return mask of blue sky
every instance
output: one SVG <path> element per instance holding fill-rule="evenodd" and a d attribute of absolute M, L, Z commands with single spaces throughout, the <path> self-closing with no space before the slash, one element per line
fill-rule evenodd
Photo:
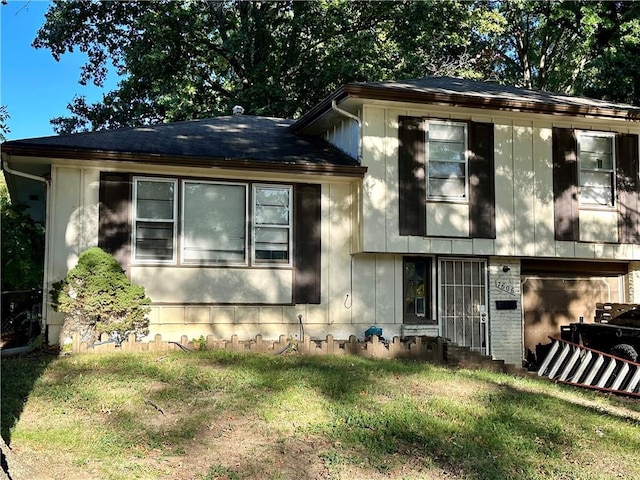
<path fill-rule="evenodd" d="M 117 79 L 113 74 L 105 84 L 105 90 L 91 85 L 83 86 L 78 83 L 80 75 L 80 67 L 86 60 L 86 56 L 79 52 L 64 54 L 59 62 L 55 61 L 48 49 L 35 49 L 31 45 L 37 31 L 44 24 L 44 15 L 48 8 L 50 2 L 41 0 L 22 1 L 8 0 L 7 5 L 0 5 L 0 103 L 8 108 L 9 116 L 8 125 L 11 131 L 6 135 L 8 140 L 54 135 L 53 128 L 49 122 L 51 118 L 68 115 L 67 105 L 75 95 L 84 96 L 91 102 L 99 101 L 105 92 L 114 88 Z"/>

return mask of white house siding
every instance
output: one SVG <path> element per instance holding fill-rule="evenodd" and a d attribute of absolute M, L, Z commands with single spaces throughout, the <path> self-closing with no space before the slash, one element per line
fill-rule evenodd
<path fill-rule="evenodd" d="M 49 326 L 49 338 L 57 341 L 63 320 L 63 316 L 52 311 L 48 294 L 54 282 L 64 278 L 68 270 L 76 265 L 80 253 L 98 244 L 98 216 L 99 170 L 88 168 L 74 168 L 55 165 L 52 169 L 52 177 L 49 198 L 55 208 L 48 209 L 47 230 L 49 248 L 45 259 L 47 276 L 44 287 L 45 320 Z"/>
<path fill-rule="evenodd" d="M 290 267 L 286 269 L 268 268 L 238 268 L 192 267 L 187 268 L 138 265 L 131 265 L 130 270 L 132 282 L 145 286 L 146 293 L 151 298 L 166 303 L 227 303 L 250 304 L 278 304 L 291 303 L 293 288 L 293 271 Z"/>
<path fill-rule="evenodd" d="M 258 173 L 250 180 L 267 181 L 271 180 L 285 183 L 323 181 L 321 206 L 322 212 L 321 305 L 291 305 L 294 273 L 292 268 L 219 268 L 131 265 L 129 271 L 134 282 L 143 285 L 152 302 L 150 318 L 150 337 L 160 332 L 166 340 L 178 340 L 182 334 L 192 338 L 212 334 L 218 338 L 228 338 L 235 333 L 246 340 L 260 334 L 266 338 L 277 339 L 280 335 L 295 336 L 300 333 L 299 315 L 306 333 L 320 339 L 330 333 L 345 339 L 354 332 L 351 283 L 351 251 L 354 235 L 353 195 L 359 191 L 351 179 L 328 179 L 316 176 L 291 176 L 275 178 L 264 173 Z M 56 208 L 51 210 L 47 223 L 51 246 L 47 261 L 47 292 L 53 282 L 64 278 L 68 270 L 76 265 L 79 255 L 88 248 L 98 245 L 99 170 L 88 167 L 54 166 L 52 168 L 51 199 Z M 47 299 L 45 319 L 49 329 L 49 340 L 58 343 L 63 319 L 61 314 L 53 312 Z M 192 168 L 187 172 L 174 169 L 141 167 L 139 173 L 162 173 L 168 176 L 189 175 L 201 178 L 204 172 Z M 246 172 L 216 172 L 216 178 L 247 178 Z"/>
<path fill-rule="evenodd" d="M 428 203 L 427 237 L 400 237 L 398 229 L 398 119 L 401 115 L 487 122 L 493 123 L 495 140 L 496 219 L 497 239 L 493 242 L 472 242 L 472 255 L 529 256 L 554 258 L 581 259 L 640 260 L 640 245 L 617 245 L 617 229 L 616 216 L 606 211 L 581 211 L 581 217 L 586 225 L 582 242 L 559 242 L 554 239 L 553 206 L 552 130 L 553 126 L 640 134 L 640 127 L 630 128 L 628 122 L 585 119 L 553 124 L 549 118 L 539 114 L 523 114 L 486 111 L 479 115 L 477 110 L 436 106 L 420 108 L 414 105 L 390 104 L 386 105 L 366 105 L 363 109 L 362 134 L 362 164 L 369 169 L 363 181 L 363 213 L 360 244 L 362 251 L 395 253 L 445 253 L 450 250 L 448 242 L 468 236 L 469 214 L 463 206 L 438 202 Z M 596 234 L 603 234 L 603 238 L 596 238 Z M 606 226 L 594 228 L 593 224 Z"/>
<path fill-rule="evenodd" d="M 345 298 L 350 292 L 350 256 L 352 236 L 352 188 L 350 183 L 322 184 L 322 212 L 321 305 L 267 305 L 271 303 L 291 303 L 292 294 L 293 270 L 273 268 L 226 269 L 212 268 L 181 269 L 176 267 L 166 269 L 168 278 L 179 277 L 167 284 L 172 285 L 188 283 L 194 285 L 202 301 L 213 305 L 180 305 L 180 297 L 151 282 L 151 278 L 163 278 L 162 267 L 153 267 L 154 272 L 146 272 L 146 278 L 139 283 L 152 285 L 148 292 L 154 303 L 152 307 L 150 335 L 161 334 L 167 338 L 178 338 L 183 334 L 191 338 L 211 334 L 218 338 L 229 338 L 234 334 L 246 340 L 260 334 L 266 339 L 276 339 L 281 335 L 296 337 L 301 333 L 300 316 L 304 333 L 320 339 L 330 333 L 337 337 L 347 338 L 351 333 L 352 319 L 351 310 L 345 307 Z M 132 267 L 133 275 L 136 276 L 147 267 Z M 214 279 L 215 289 L 206 281 L 199 287 L 204 277 Z M 230 288 L 229 277 L 235 287 Z M 228 305 L 218 305 L 214 303 L 228 303 Z M 173 305 L 162 305 L 166 301 Z"/>
<path fill-rule="evenodd" d="M 330 130 L 328 130 L 324 135 L 325 140 L 332 144 L 353 158 L 357 159 L 359 157 L 360 137 L 359 124 L 353 119 L 346 118 L 336 123 Z"/>
<path fill-rule="evenodd" d="M 545 115 L 498 112 L 436 106 L 420 107 L 416 105 L 385 102 L 377 102 L 362 108 L 362 164 L 368 168 L 362 187 L 362 221 L 359 227 L 359 242 L 355 243 L 356 251 L 367 252 L 367 263 L 357 255 L 356 272 L 361 272 L 358 287 L 366 301 L 359 311 L 355 296 L 354 318 L 369 317 L 385 328 L 385 335 L 410 332 L 412 328 L 402 327 L 402 255 L 429 255 L 435 258 L 448 255 L 488 258 L 490 353 L 494 356 L 519 365 L 523 357 L 523 312 L 520 284 L 520 258 L 542 258 L 564 260 L 590 260 L 633 261 L 629 278 L 631 297 L 640 302 L 640 245 L 617 245 L 617 214 L 613 212 L 584 210 L 580 212 L 581 242 L 561 242 L 555 240 L 554 228 L 552 138 L 553 126 L 640 134 L 640 128 L 627 122 L 590 119 L 559 120 Z M 399 116 L 428 117 L 494 123 L 495 190 L 496 194 L 496 239 L 469 239 L 469 214 L 467 206 L 435 202 L 427 204 L 427 237 L 399 236 L 398 121 Z M 386 254 L 396 254 L 393 281 L 384 294 L 388 313 L 394 304 L 395 320 L 384 322 L 389 314 L 382 314 L 378 297 L 380 281 L 374 274 L 375 263 Z M 496 310 L 496 300 L 517 300 L 516 310 Z M 505 282 L 505 278 L 514 289 L 512 294 L 497 287 L 495 282 Z M 508 274 L 502 271 L 503 266 L 510 266 Z M 390 292 L 394 292 L 394 299 L 389 298 Z"/>

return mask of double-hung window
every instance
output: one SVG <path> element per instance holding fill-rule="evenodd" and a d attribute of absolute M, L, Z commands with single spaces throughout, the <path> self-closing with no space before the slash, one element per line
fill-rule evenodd
<path fill-rule="evenodd" d="M 427 194 L 429 199 L 464 201 L 468 198 L 467 180 L 468 172 L 467 148 L 468 128 L 467 123 L 430 120 L 425 122 L 427 165 Z"/>
<path fill-rule="evenodd" d="M 291 233 L 292 189 L 288 186 L 254 185 L 253 193 L 254 201 L 253 255 L 255 263 L 290 263 L 291 241 Z"/>
<path fill-rule="evenodd" d="M 580 184 L 579 197 L 580 205 L 588 207 L 613 207 L 615 196 L 615 138 L 614 134 L 594 132 L 579 132 L 578 137 L 578 156 Z"/>
<path fill-rule="evenodd" d="M 137 263 L 168 263 L 186 265 L 292 265 L 292 218 L 293 188 L 289 185 L 255 184 L 236 182 L 222 182 L 184 179 L 180 184 L 181 192 L 178 196 L 178 180 L 136 177 L 134 181 L 133 260 Z"/>
<path fill-rule="evenodd" d="M 177 181 L 173 179 L 167 180 L 146 178 L 142 179 L 136 178 L 134 182 L 134 193 L 133 254 L 134 259 L 139 262 L 149 262 L 176 263 L 176 234 L 177 214 L 176 203 Z"/>

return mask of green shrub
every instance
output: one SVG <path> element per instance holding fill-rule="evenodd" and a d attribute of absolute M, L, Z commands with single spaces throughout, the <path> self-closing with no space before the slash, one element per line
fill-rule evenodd
<path fill-rule="evenodd" d="M 139 338 L 148 334 L 148 317 L 150 300 L 146 295 L 143 287 L 131 283 L 115 258 L 101 249 L 95 247 L 87 250 L 80 255 L 77 265 L 67 273 L 65 279 L 55 283 L 51 292 L 52 303 L 56 310 L 67 314 L 61 335 L 62 342 L 76 333 L 80 334 L 81 340 L 93 344 L 102 333 L 106 333 L 119 344 L 132 333 Z"/>

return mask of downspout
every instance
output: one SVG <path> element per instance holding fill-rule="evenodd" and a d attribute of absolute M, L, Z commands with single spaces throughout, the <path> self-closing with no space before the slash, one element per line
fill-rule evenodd
<path fill-rule="evenodd" d="M 10 168 L 7 160 L 3 158 L 2 165 L 2 169 L 10 174 L 44 183 L 45 191 L 45 246 L 43 272 L 42 299 L 41 311 L 42 317 L 42 325 L 45 330 L 45 342 L 48 342 L 47 320 L 47 311 L 48 291 L 47 287 L 48 273 L 48 263 L 50 255 L 49 252 L 50 247 L 49 242 L 49 233 L 50 197 L 50 180 L 44 177 L 37 176 Z"/>
<path fill-rule="evenodd" d="M 348 112 L 342 109 L 337 106 L 337 102 L 334 98 L 331 104 L 331 108 L 336 112 L 344 116 L 353 120 L 357 123 L 358 127 L 358 161 L 361 162 L 362 154 L 362 146 L 361 125 L 361 121 L 359 117 Z"/>

